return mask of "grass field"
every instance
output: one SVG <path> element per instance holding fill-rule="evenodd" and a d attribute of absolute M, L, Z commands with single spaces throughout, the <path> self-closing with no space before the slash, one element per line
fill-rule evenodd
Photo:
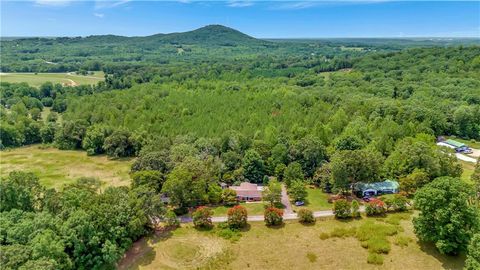
<path fill-rule="evenodd" d="M 99 82 L 104 80 L 104 76 L 103 72 L 96 72 L 92 75 L 77 75 L 73 73 L 13 73 L 0 73 L 0 81 L 4 82 L 17 83 L 25 82 L 33 86 L 38 87 L 42 84 L 48 81 L 55 83 L 60 83 L 66 85 L 72 85 L 70 86 L 85 84 L 95 84 Z"/>
<path fill-rule="evenodd" d="M 249 215 L 263 215 L 264 213 L 265 208 L 264 206 L 265 204 L 261 202 L 257 203 L 241 203 L 240 205 L 244 206 L 246 208 Z M 230 207 L 224 206 L 218 206 L 212 208 L 213 212 L 214 212 L 213 216 L 226 216 L 227 212 Z"/>
<path fill-rule="evenodd" d="M 389 253 L 382 255 L 384 259 L 383 265 L 373 265 L 367 263 L 368 252 L 355 237 L 334 237 L 320 238 L 324 234 L 332 234 L 340 228 L 348 230 L 365 227 L 367 222 L 382 226 L 392 226 L 382 221 L 378 221 L 374 218 L 368 218 L 347 222 L 342 222 L 330 218 L 317 221 L 315 225 L 309 226 L 302 225 L 295 221 L 287 222 L 285 226 L 277 228 L 267 228 L 263 222 L 251 222 L 238 241 L 233 242 L 219 237 L 213 231 L 197 231 L 189 225 L 184 225 L 180 228 L 170 233 L 165 233 L 139 240 L 120 263 L 118 269 L 273 269 L 277 270 L 286 269 L 410 269 L 434 270 L 441 269 L 463 269 L 464 256 L 450 257 L 439 254 L 432 245 L 418 242 L 413 232 L 413 228 L 410 219 L 401 221 L 395 236 L 387 236 L 387 240 L 391 249 Z"/>
<path fill-rule="evenodd" d="M 467 162 L 459 160 L 459 161 L 463 168 L 463 172 L 461 176 L 461 179 L 468 183 L 472 183 L 471 179 L 470 178 L 475 168 L 475 164 L 470 162 Z"/>
<path fill-rule="evenodd" d="M 96 177 L 107 185 L 111 185 L 115 186 L 126 185 L 130 183 L 129 173 L 131 162 L 130 160 L 111 160 L 104 156 L 87 156 L 85 151 L 65 151 L 52 148 L 42 149 L 39 144 L 31 146 L 23 147 L 3 151 L 0 151 L 0 169 L 1 176 L 6 176 L 10 172 L 14 170 L 21 170 L 36 173 L 39 178 L 41 183 L 48 187 L 60 188 L 64 185 L 72 182 L 79 177 Z"/>
<path fill-rule="evenodd" d="M 307 188 L 308 196 L 307 194 L 307 199 L 304 206 L 299 207 L 294 205 L 292 205 L 294 211 L 298 211 L 302 208 L 307 208 L 313 211 L 327 210 L 331 210 L 333 206 L 332 204 L 328 203 L 328 199 L 329 195 L 325 193 L 320 189 L 316 188 Z"/>

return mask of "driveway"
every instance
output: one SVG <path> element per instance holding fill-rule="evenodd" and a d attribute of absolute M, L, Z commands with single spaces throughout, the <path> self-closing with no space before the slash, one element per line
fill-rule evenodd
<path fill-rule="evenodd" d="M 292 207 L 287 191 L 285 185 L 282 184 L 281 201 L 281 203 L 285 206 L 284 211 L 284 215 L 294 214 L 293 213 Z"/>

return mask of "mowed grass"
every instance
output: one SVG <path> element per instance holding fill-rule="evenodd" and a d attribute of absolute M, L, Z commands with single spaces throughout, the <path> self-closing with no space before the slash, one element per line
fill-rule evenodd
<path fill-rule="evenodd" d="M 261 202 L 256 202 L 254 203 L 239 203 L 246 208 L 248 215 L 263 215 L 264 213 L 265 207 L 265 203 Z M 224 206 L 217 206 L 211 208 L 214 212 L 213 216 L 226 216 L 227 214 L 228 209 L 232 207 Z"/>
<path fill-rule="evenodd" d="M 85 151 L 67 151 L 50 148 L 43 149 L 40 145 L 29 146 L 0 151 L 0 173 L 2 177 L 7 176 L 11 171 L 20 170 L 34 173 L 40 178 L 40 182 L 46 186 L 60 189 L 63 185 L 71 183 L 76 179 L 80 177 L 94 177 L 99 179 L 107 186 L 115 186 L 128 185 L 130 182 L 129 172 L 131 164 L 131 159 L 119 160 L 113 160 L 109 159 L 105 156 L 87 156 Z"/>
<path fill-rule="evenodd" d="M 365 218 L 346 222 L 339 221 L 329 218 L 317 221 L 315 225 L 307 226 L 301 224 L 296 221 L 289 221 L 283 226 L 276 228 L 267 228 L 263 222 L 250 222 L 248 227 L 237 241 L 231 241 L 221 238 L 211 231 L 196 231 L 190 223 L 170 233 L 165 233 L 138 241 L 120 263 L 118 269 L 273 269 L 277 270 L 288 269 L 397 269 L 401 270 L 410 269 L 434 270 L 441 269 L 462 269 L 464 264 L 465 256 L 452 257 L 439 254 L 432 245 L 419 242 L 414 233 L 411 220 L 401 220 L 397 235 L 386 237 L 391 244 L 389 254 L 382 254 L 383 261 L 381 265 L 368 264 L 367 260 L 378 264 L 378 258 L 372 258 L 369 254 L 368 248 L 361 247 L 363 242 L 352 236 L 320 238 L 321 234 L 329 234 L 337 228 L 342 227 L 347 231 L 357 228 L 361 228 L 373 223 L 377 226 L 388 224 L 384 221 L 379 221 L 375 218 Z"/>
<path fill-rule="evenodd" d="M 312 210 L 312 211 L 331 210 L 333 206 L 331 203 L 328 203 L 328 199 L 329 195 L 318 188 L 311 188 L 307 187 L 307 199 L 304 206 L 299 207 L 292 204 L 294 211 L 298 211 L 302 208 L 306 208 Z"/>
<path fill-rule="evenodd" d="M 104 72 L 96 72 L 92 75 L 77 75 L 73 73 L 13 73 L 0 73 L 0 82 L 20 83 L 25 82 L 32 86 L 38 87 L 42 84 L 46 82 L 58 83 L 66 85 L 72 85 L 72 80 L 74 83 L 74 85 L 91 84 L 95 84 L 99 82 L 104 80 Z"/>
<path fill-rule="evenodd" d="M 473 174 L 475 168 L 475 164 L 470 162 L 467 162 L 459 160 L 460 164 L 462 165 L 463 171 L 461 177 L 461 179 L 465 181 L 467 183 L 472 183 L 471 179 L 471 175 Z"/>

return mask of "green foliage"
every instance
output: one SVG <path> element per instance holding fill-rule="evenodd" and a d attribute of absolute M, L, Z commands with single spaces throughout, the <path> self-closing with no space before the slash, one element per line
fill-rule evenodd
<path fill-rule="evenodd" d="M 114 157 L 123 157 L 132 156 L 136 154 L 137 150 L 137 143 L 131 133 L 127 131 L 121 130 L 117 130 L 107 137 L 106 137 L 104 141 L 103 148 L 108 155 Z"/>
<path fill-rule="evenodd" d="M 353 200 L 351 204 L 351 212 L 352 218 L 359 218 L 361 216 L 360 211 L 360 205 L 358 201 L 357 200 Z"/>
<path fill-rule="evenodd" d="M 473 197 L 473 193 L 471 187 L 457 178 L 447 177 L 441 177 L 426 185 L 416 192 L 414 201 L 416 209 L 420 211 L 420 215 L 413 220 L 415 231 L 418 237 L 423 241 L 433 242 L 439 251 L 443 254 L 457 254 L 462 251 L 466 250 L 468 244 L 474 232 L 478 231 L 480 226 L 479 221 L 478 210 L 475 206 L 468 203 L 469 198 Z"/>
<path fill-rule="evenodd" d="M 224 204 L 228 206 L 232 206 L 238 203 L 236 196 L 237 196 L 236 191 L 232 189 L 227 188 L 222 190 L 221 199 Z"/>
<path fill-rule="evenodd" d="M 158 171 L 151 171 L 153 170 L 147 171 L 138 171 L 132 174 L 131 176 L 132 180 L 131 184 L 132 188 L 136 188 L 142 186 L 146 186 L 150 189 L 155 190 L 158 194 L 161 191 L 165 180 L 164 176 Z"/>
<path fill-rule="evenodd" d="M 215 204 L 219 203 L 222 199 L 222 189 L 218 184 L 214 183 L 208 185 L 208 198 L 209 202 Z"/>
<path fill-rule="evenodd" d="M 365 206 L 365 212 L 367 216 L 381 216 L 385 215 L 387 209 L 385 204 L 382 200 L 378 199 L 370 199 L 370 200 Z"/>
<path fill-rule="evenodd" d="M 312 263 L 316 262 L 317 260 L 317 255 L 311 252 L 308 252 L 307 255 L 306 254 L 308 260 Z"/>
<path fill-rule="evenodd" d="M 100 154 L 104 152 L 104 148 L 105 138 L 111 134 L 111 130 L 101 126 L 90 126 L 87 130 L 82 142 L 82 148 L 86 150 L 88 155 L 91 155 Z"/>
<path fill-rule="evenodd" d="M 277 226 L 282 224 L 283 222 L 283 210 L 273 207 L 269 207 L 265 209 L 264 216 L 264 220 L 267 226 Z"/>
<path fill-rule="evenodd" d="M 422 187 L 429 182 L 430 182 L 430 178 L 428 174 L 422 169 L 415 168 L 411 173 L 399 179 L 400 187 L 400 189 L 408 194 L 414 194 L 416 190 Z"/>
<path fill-rule="evenodd" d="M 351 216 L 351 203 L 344 199 L 339 199 L 333 202 L 333 210 L 335 217 L 341 219 L 350 218 Z"/>
<path fill-rule="evenodd" d="M 286 168 L 283 175 L 283 179 L 287 186 L 290 187 L 291 183 L 295 181 L 303 181 L 304 177 L 304 175 L 300 163 L 296 162 L 291 162 Z"/>
<path fill-rule="evenodd" d="M 468 247 L 467 256 L 465 263 L 465 270 L 471 270 L 480 269 L 480 234 L 476 233 L 471 239 L 470 243 Z"/>
<path fill-rule="evenodd" d="M 384 261 L 383 256 L 380 254 L 375 253 L 373 252 L 369 252 L 367 259 L 367 261 L 369 264 L 382 265 Z"/>
<path fill-rule="evenodd" d="M 274 179 L 270 181 L 269 182 L 268 186 L 264 187 L 263 191 L 262 192 L 262 196 L 263 200 L 269 202 L 271 206 L 281 202 L 281 190 L 282 192 L 281 184 L 275 179 Z"/>
<path fill-rule="evenodd" d="M 213 224 L 211 218 L 213 211 L 207 207 L 201 206 L 196 209 L 192 214 L 193 222 L 194 226 L 197 228 L 209 229 L 213 227 Z"/>
<path fill-rule="evenodd" d="M 243 161 L 244 177 L 248 180 L 253 183 L 262 183 L 263 177 L 265 174 L 263 161 L 260 156 L 255 150 L 251 149 L 246 152 Z"/>
<path fill-rule="evenodd" d="M 180 224 L 180 222 L 177 216 L 174 211 L 170 210 L 168 210 L 165 215 L 164 219 L 167 226 L 172 227 L 178 227 Z"/>
<path fill-rule="evenodd" d="M 314 223 L 315 221 L 315 219 L 311 210 L 305 208 L 301 208 L 297 213 L 298 218 L 300 223 L 309 224 Z"/>
<path fill-rule="evenodd" d="M 407 205 L 409 202 L 408 198 L 402 195 L 398 194 L 393 194 L 395 195 L 385 195 L 380 197 L 379 199 L 385 203 L 386 210 L 389 211 L 395 211 L 393 212 L 400 211 L 406 211 L 407 209 Z"/>
<path fill-rule="evenodd" d="M 293 181 L 288 189 L 288 192 L 291 197 L 295 202 L 298 201 L 305 201 L 305 198 L 306 200 L 308 194 L 307 191 L 305 184 L 302 180 L 297 180 Z"/>

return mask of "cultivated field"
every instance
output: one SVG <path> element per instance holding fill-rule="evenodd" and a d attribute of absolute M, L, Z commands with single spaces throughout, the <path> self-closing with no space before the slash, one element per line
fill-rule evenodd
<path fill-rule="evenodd" d="M 464 256 L 450 257 L 439 254 L 432 245 L 417 242 L 409 215 L 396 226 L 389 223 L 401 214 L 392 214 L 385 218 L 368 218 L 347 222 L 342 222 L 329 218 L 317 221 L 315 225 L 309 226 L 302 225 L 295 221 L 287 222 L 285 226 L 278 228 L 267 228 L 263 222 L 251 222 L 249 228 L 243 232 L 241 237 L 238 241 L 234 242 L 221 238 L 215 233 L 215 229 L 211 231 L 197 231 L 189 225 L 184 225 L 180 228 L 170 233 L 164 233 L 138 241 L 120 264 L 118 269 L 279 269 L 420 269 L 424 270 L 435 269 L 463 269 Z M 382 265 L 367 264 L 368 250 L 361 247 L 361 243 L 356 237 L 348 236 L 342 236 L 337 232 L 353 230 L 372 223 L 376 226 L 388 226 L 395 228 L 398 234 L 386 237 L 391 249 L 388 254 L 380 255 L 385 259 Z"/>
<path fill-rule="evenodd" d="M 25 82 L 33 86 L 37 87 L 44 83 L 49 81 L 53 83 L 59 83 L 64 85 L 73 86 L 84 84 L 95 84 L 99 82 L 104 80 L 104 72 L 96 72 L 92 75 L 79 75 L 72 73 L 11 73 L 0 73 L 0 81 L 4 82 L 17 83 Z"/>
<path fill-rule="evenodd" d="M 120 186 L 129 184 L 130 180 L 128 173 L 130 169 L 131 160 L 111 160 L 104 156 L 87 156 L 85 151 L 67 151 L 50 148 L 43 149 L 40 145 L 31 146 L 23 147 L 2 151 L 0 151 L 0 172 L 2 177 L 14 170 L 19 170 L 33 172 L 40 178 L 40 182 L 48 187 L 60 188 L 64 185 L 72 182 L 79 177 L 96 177 L 107 185 Z"/>

